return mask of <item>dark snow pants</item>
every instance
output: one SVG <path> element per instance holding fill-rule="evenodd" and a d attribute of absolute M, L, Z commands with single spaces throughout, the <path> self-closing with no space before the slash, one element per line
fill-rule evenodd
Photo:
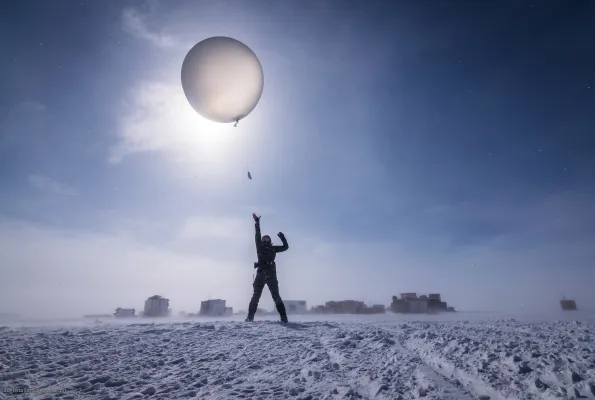
<path fill-rule="evenodd" d="M 265 284 L 268 286 L 277 310 L 281 318 L 281 320 L 286 321 L 287 317 L 285 306 L 280 296 L 276 270 L 276 265 L 264 267 L 259 267 L 253 284 L 253 294 L 249 306 L 248 318 L 253 319 L 258 307 L 259 300 L 262 294 Z"/>

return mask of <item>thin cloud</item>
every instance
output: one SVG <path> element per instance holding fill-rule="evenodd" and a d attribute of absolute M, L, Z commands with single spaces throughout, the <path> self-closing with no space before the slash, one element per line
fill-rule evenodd
<path fill-rule="evenodd" d="M 28 183 L 34 188 L 40 191 L 47 193 L 59 195 L 72 196 L 76 195 L 76 191 L 71 187 L 65 184 L 56 181 L 48 177 L 41 175 L 29 175 L 27 178 Z"/>
<path fill-rule="evenodd" d="M 191 124 L 186 124 L 180 120 L 180 109 L 186 109 L 188 105 L 180 88 L 175 85 L 158 82 L 142 82 L 131 91 L 127 100 L 122 107 L 123 112 L 119 115 L 117 134 L 119 141 L 111 150 L 109 159 L 110 163 L 116 164 L 122 161 L 126 156 L 137 153 L 159 151 L 182 151 L 190 146 L 193 138 Z"/>
<path fill-rule="evenodd" d="M 144 40 L 159 48 L 173 48 L 178 46 L 182 43 L 175 37 L 166 33 L 152 31 L 147 25 L 147 21 L 150 15 L 148 14 L 142 14 L 134 8 L 127 8 L 122 13 L 122 29 L 128 34 L 139 39 Z"/>
<path fill-rule="evenodd" d="M 237 176 L 238 165 L 248 154 L 248 146 L 245 142 L 245 136 L 239 136 L 231 124 L 219 124 L 205 120 L 192 109 L 185 97 L 180 85 L 154 81 L 143 81 L 130 91 L 120 110 L 117 122 L 117 142 L 110 150 L 108 160 L 110 164 L 117 164 L 123 161 L 126 157 L 146 152 L 167 154 L 172 161 L 191 166 L 197 171 L 208 171 L 215 174 L 225 170 L 234 171 Z M 244 124 L 244 131 L 254 123 L 253 119 Z"/>

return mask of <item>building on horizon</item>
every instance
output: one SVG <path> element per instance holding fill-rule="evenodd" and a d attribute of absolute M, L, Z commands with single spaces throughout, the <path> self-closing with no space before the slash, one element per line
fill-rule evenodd
<path fill-rule="evenodd" d="M 428 295 L 421 295 L 418 297 L 416 293 L 400 293 L 401 299 L 394 295 L 390 308 L 391 312 L 400 313 L 425 314 L 428 313 L 451 312 L 455 311 L 453 307 L 448 307 L 446 302 L 442 301 L 440 293 L 432 293 Z"/>
<path fill-rule="evenodd" d="M 211 300 L 202 301 L 201 304 L 200 310 L 198 313 L 199 316 L 229 316 L 233 315 L 233 307 L 226 307 L 226 300 L 218 299 L 213 299 Z"/>
<path fill-rule="evenodd" d="M 348 300 L 344 300 L 342 301 L 330 301 L 325 303 L 325 307 L 331 311 L 331 313 L 338 314 L 358 314 L 366 308 L 366 304 L 362 301 Z"/>
<path fill-rule="evenodd" d="M 560 302 L 561 307 L 563 311 L 576 311 L 577 309 L 577 305 L 575 300 L 570 300 L 563 297 L 563 298 Z"/>
<path fill-rule="evenodd" d="M 114 316 L 119 318 L 134 317 L 136 316 L 135 309 L 131 308 L 122 308 L 118 307 L 113 314 Z"/>
<path fill-rule="evenodd" d="M 372 305 L 371 309 L 373 310 L 373 313 L 386 313 L 386 306 L 384 305 L 378 304 L 374 304 L 376 305 Z"/>
<path fill-rule="evenodd" d="M 401 299 L 406 300 L 412 300 L 417 299 L 417 294 L 413 292 L 409 292 L 409 293 L 400 293 Z"/>
<path fill-rule="evenodd" d="M 306 314 L 308 311 L 307 306 L 307 302 L 304 300 L 283 300 L 284 303 L 288 314 Z"/>
<path fill-rule="evenodd" d="M 322 305 L 314 307 L 309 312 L 316 314 L 377 314 L 386 312 L 386 307 L 383 305 L 373 305 L 372 307 L 368 307 L 363 301 L 347 300 L 341 301 L 330 301 Z"/>
<path fill-rule="evenodd" d="M 386 306 L 378 304 L 376 304 L 369 307 L 367 306 L 363 307 L 365 308 L 360 308 L 357 313 L 358 314 L 379 314 L 386 313 Z"/>
<path fill-rule="evenodd" d="M 158 295 L 155 295 L 148 298 L 145 302 L 143 316 L 146 317 L 164 317 L 170 315 L 169 303 L 169 299 L 164 298 Z"/>

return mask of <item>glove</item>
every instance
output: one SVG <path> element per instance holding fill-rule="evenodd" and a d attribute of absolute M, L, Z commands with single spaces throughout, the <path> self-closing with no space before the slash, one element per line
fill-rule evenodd
<path fill-rule="evenodd" d="M 284 239 L 285 238 L 285 234 L 284 236 L 283 232 L 279 232 L 278 235 L 278 236 L 280 239 Z"/>
<path fill-rule="evenodd" d="M 260 218 L 261 217 L 257 216 L 254 212 L 253 215 L 252 215 L 255 222 L 259 222 Z"/>

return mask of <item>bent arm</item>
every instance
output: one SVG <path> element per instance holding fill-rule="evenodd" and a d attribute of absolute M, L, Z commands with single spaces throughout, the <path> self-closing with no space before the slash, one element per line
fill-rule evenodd
<path fill-rule="evenodd" d="M 277 253 L 286 251 L 289 247 L 287 240 L 285 237 L 282 237 L 281 240 L 283 244 L 282 246 L 273 246 L 274 249 Z"/>

